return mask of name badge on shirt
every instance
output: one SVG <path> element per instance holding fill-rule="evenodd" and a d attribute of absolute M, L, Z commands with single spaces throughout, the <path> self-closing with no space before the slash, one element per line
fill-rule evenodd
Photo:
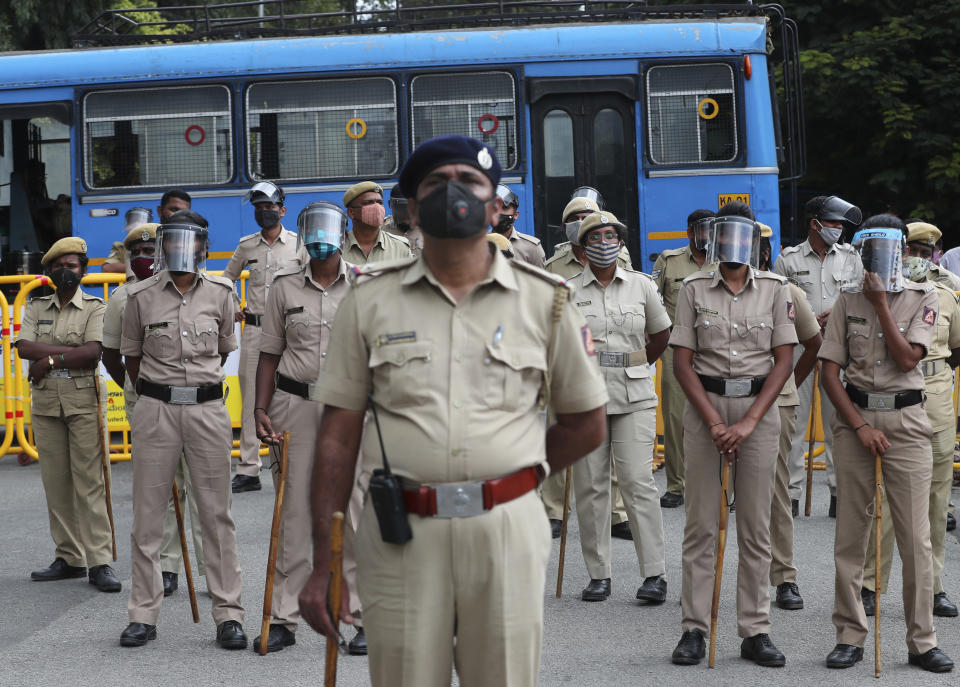
<path fill-rule="evenodd" d="M 847 322 L 864 325 L 867 324 L 866 318 L 859 317 L 851 315 L 847 315 Z"/>
<path fill-rule="evenodd" d="M 697 313 L 710 315 L 715 316 L 720 316 L 718 311 L 701 306 L 697 306 L 696 309 Z"/>
<path fill-rule="evenodd" d="M 592 304 L 592 300 L 585 300 L 587 301 L 576 302 L 577 307 L 584 307 L 588 306 Z"/>
<path fill-rule="evenodd" d="M 165 328 L 169 328 L 169 322 L 160 322 L 156 323 L 152 323 L 147 325 L 147 330 L 151 330 Z"/>
<path fill-rule="evenodd" d="M 247 262 L 247 264 L 253 264 L 258 262 L 258 259 L 254 258 L 255 259 L 249 259 Z"/>
<path fill-rule="evenodd" d="M 798 276 L 805 276 L 810 274 L 810 270 L 804 270 L 802 271 L 797 271 L 795 274 Z"/>
<path fill-rule="evenodd" d="M 406 343 L 415 342 L 417 339 L 415 331 L 409 331 L 407 332 L 393 333 L 381 335 L 377 337 L 377 347 L 382 346 L 400 343 Z"/>
<path fill-rule="evenodd" d="M 54 324 L 54 320 L 38 320 L 37 323 L 39 325 L 50 325 Z"/>
<path fill-rule="evenodd" d="M 305 309 L 304 306 L 300 306 L 292 308 L 285 310 L 285 317 L 294 314 L 302 313 Z"/>

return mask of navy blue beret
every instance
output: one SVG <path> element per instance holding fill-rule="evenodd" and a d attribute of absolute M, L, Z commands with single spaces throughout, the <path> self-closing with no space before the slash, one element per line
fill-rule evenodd
<path fill-rule="evenodd" d="M 418 185 L 430 172 L 442 165 L 459 163 L 473 166 L 487 176 L 495 189 L 501 178 L 501 167 L 493 149 L 476 139 L 457 135 L 450 135 L 429 139 L 416 148 L 407 160 L 401 171 L 398 184 L 405 195 L 410 198 L 415 198 Z"/>

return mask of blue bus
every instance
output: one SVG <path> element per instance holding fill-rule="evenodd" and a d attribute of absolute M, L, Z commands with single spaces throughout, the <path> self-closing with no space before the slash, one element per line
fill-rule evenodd
<path fill-rule="evenodd" d="M 0 239 L 6 251 L 43 250 L 61 235 L 85 237 L 95 266 L 122 237 L 124 212 L 134 207 L 155 208 L 165 189 L 184 188 L 211 225 L 211 269 L 222 269 L 241 236 L 257 231 L 252 212 L 240 202 L 256 180 L 274 180 L 287 191 L 287 227 L 306 204 L 319 199 L 340 203 L 343 191 L 358 180 L 372 179 L 390 189 L 411 149 L 430 137 L 454 133 L 477 137 L 494 147 L 504 169 L 504 180 L 521 199 L 517 229 L 539 236 L 548 255 L 564 235 L 559 214 L 574 188 L 585 184 L 601 190 L 606 206 L 632 229 L 628 245 L 636 268 L 649 271 L 659 251 L 685 244 L 685 218 L 694 208 L 716 208 L 727 199 L 748 200 L 760 220 L 774 227 L 773 254 L 779 249 L 780 226 L 789 233 L 791 186 L 803 172 L 803 129 L 795 26 L 777 5 L 739 4 L 662 9 L 617 2 L 483 3 L 443 21 L 420 15 L 397 24 L 400 10 L 356 15 L 353 23 L 329 25 L 300 35 L 272 35 L 277 16 L 260 17 L 242 40 L 215 40 L 230 31 L 195 20 L 184 33 L 163 43 L 0 55 Z M 101 18 L 96 24 L 108 44 L 145 38 L 126 35 Z M 521 15 L 504 5 L 549 5 L 552 13 Z"/>

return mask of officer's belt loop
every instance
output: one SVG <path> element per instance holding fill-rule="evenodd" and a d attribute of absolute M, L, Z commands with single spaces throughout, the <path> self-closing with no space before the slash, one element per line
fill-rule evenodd
<path fill-rule="evenodd" d="M 280 390 L 296 395 L 309 400 L 315 396 L 314 384 L 298 381 L 276 372 L 275 375 L 275 387 Z"/>
<path fill-rule="evenodd" d="M 223 383 L 201 386 L 184 387 L 157 384 L 139 377 L 136 386 L 136 390 L 139 395 L 147 396 L 170 404 L 183 405 L 192 405 L 223 398 Z"/>
<path fill-rule="evenodd" d="M 946 361 L 943 359 L 935 359 L 937 360 L 921 361 L 920 366 L 924 377 L 930 377 L 940 373 L 946 368 Z"/>
<path fill-rule="evenodd" d="M 260 327 L 261 325 L 263 315 L 261 314 L 246 313 L 244 320 L 246 325 L 250 325 Z"/>
<path fill-rule="evenodd" d="M 496 506 L 516 499 L 535 489 L 540 483 L 540 473 L 535 466 L 520 470 L 505 477 L 478 482 L 467 482 L 436 484 L 422 484 L 417 487 L 404 489 L 404 500 L 408 512 L 425 517 L 450 518 L 459 517 L 471 517 L 490 510 Z"/>
<path fill-rule="evenodd" d="M 626 352 L 600 351 L 597 352 L 598 363 L 602 367 L 630 367 L 642 365 L 647 363 L 646 355 L 645 351 Z"/>
<path fill-rule="evenodd" d="M 718 394 L 727 397 L 746 397 L 758 395 L 766 380 L 766 377 L 761 377 L 734 379 L 721 378 L 704 375 L 697 375 L 706 391 Z"/>
<path fill-rule="evenodd" d="M 870 393 L 860 390 L 848 383 L 845 390 L 850 399 L 862 409 L 877 411 L 893 411 L 918 404 L 923 401 L 923 393 L 920 389 L 893 393 Z"/>

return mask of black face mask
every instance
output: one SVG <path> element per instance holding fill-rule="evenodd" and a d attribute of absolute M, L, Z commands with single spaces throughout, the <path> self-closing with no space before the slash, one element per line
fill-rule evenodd
<path fill-rule="evenodd" d="M 486 201 L 477 198 L 469 187 L 455 180 L 451 180 L 432 191 L 420 201 L 420 217 L 419 226 L 426 234 L 438 238 L 449 238 L 456 239 L 473 237 L 486 231 Z"/>
<path fill-rule="evenodd" d="M 277 225 L 280 220 L 280 215 L 278 211 L 257 208 L 255 211 L 255 221 L 261 228 L 266 229 Z"/>
<path fill-rule="evenodd" d="M 493 228 L 493 231 L 500 234 L 505 234 L 509 232 L 513 226 L 514 221 L 514 217 L 500 214 L 496 224 Z"/>
<path fill-rule="evenodd" d="M 73 290 L 81 283 L 81 276 L 71 270 L 65 268 L 61 268 L 53 271 L 50 276 L 51 280 L 58 290 L 60 289 Z"/>

